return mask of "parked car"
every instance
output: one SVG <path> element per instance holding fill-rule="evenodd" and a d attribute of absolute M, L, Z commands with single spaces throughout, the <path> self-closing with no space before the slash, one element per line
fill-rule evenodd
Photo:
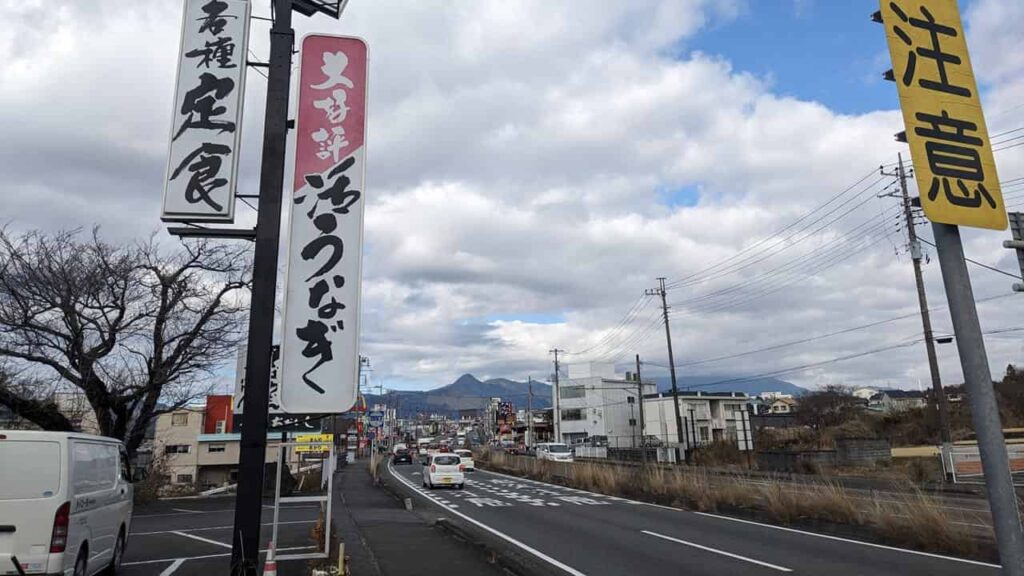
<path fill-rule="evenodd" d="M 475 463 L 473 459 L 473 455 L 471 451 L 467 449 L 457 449 L 453 452 L 461 458 L 461 463 L 464 467 L 465 471 L 470 472 L 475 471 Z"/>
<path fill-rule="evenodd" d="M 459 489 L 464 488 L 465 478 L 465 467 L 461 462 L 461 458 L 454 454 L 433 454 L 422 468 L 423 486 L 433 489 L 437 486 L 452 486 Z"/>
<path fill-rule="evenodd" d="M 644 438 L 644 445 L 647 447 L 661 447 L 662 443 L 661 439 L 655 435 L 646 435 Z"/>
<path fill-rule="evenodd" d="M 543 460 L 548 460 L 562 462 L 573 462 L 573 452 L 565 443 L 542 443 L 537 445 L 536 452 L 537 458 Z"/>
<path fill-rule="evenodd" d="M 394 452 L 392 459 L 393 464 L 407 463 L 412 464 L 413 460 L 412 454 L 410 450 L 406 448 L 400 448 Z"/>
<path fill-rule="evenodd" d="M 23 573 L 89 576 L 108 570 L 113 575 L 119 569 L 125 550 L 132 517 L 133 497 L 127 456 L 121 443 L 111 438 L 63 432 L 12 431 L 0 430 L 0 556 L 0 574 L 13 574 L 12 568 L 15 557 Z"/>

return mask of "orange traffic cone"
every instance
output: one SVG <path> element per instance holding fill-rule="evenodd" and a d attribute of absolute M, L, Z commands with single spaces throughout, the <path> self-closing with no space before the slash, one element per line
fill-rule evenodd
<path fill-rule="evenodd" d="M 263 576 L 277 576 L 277 575 L 274 544 L 272 540 L 269 544 L 263 570 Z"/>

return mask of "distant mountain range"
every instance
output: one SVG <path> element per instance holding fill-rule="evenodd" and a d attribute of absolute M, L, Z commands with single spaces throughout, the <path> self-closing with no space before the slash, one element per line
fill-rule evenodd
<path fill-rule="evenodd" d="M 807 389 L 786 381 L 775 378 L 763 378 L 749 379 L 718 375 L 720 376 L 677 376 L 677 385 L 680 391 L 727 392 L 743 392 L 751 396 L 768 392 L 777 392 L 798 396 L 808 393 Z M 671 390 L 671 380 L 669 376 L 659 376 L 654 378 L 658 385 L 658 389 L 663 392 Z"/>
<path fill-rule="evenodd" d="M 412 417 L 419 413 L 433 413 L 453 415 L 459 410 L 484 408 L 491 397 L 499 397 L 506 401 L 511 401 L 517 409 L 528 407 L 530 383 L 498 378 L 482 381 L 470 374 L 464 374 L 450 384 L 435 389 L 424 391 L 398 391 L 386 396 L 366 395 L 367 404 L 371 405 L 375 403 L 387 403 L 398 408 L 399 417 Z M 551 386 L 535 380 L 532 385 L 533 393 L 532 407 L 537 408 L 549 408 L 551 404 Z"/>
<path fill-rule="evenodd" d="M 491 397 L 499 397 L 514 404 L 517 409 L 525 409 L 528 403 L 529 383 L 502 378 L 481 380 L 470 374 L 464 374 L 450 384 L 435 389 L 423 391 L 397 391 L 385 396 L 371 394 L 365 395 L 368 405 L 379 403 L 397 407 L 400 417 L 413 417 L 420 413 L 433 413 L 455 415 L 459 410 L 472 409 L 483 409 Z M 745 380 L 740 377 L 731 378 L 727 376 L 682 376 L 677 379 L 680 391 L 733 392 L 744 392 L 751 395 L 767 392 L 779 392 L 797 396 L 807 393 L 806 389 L 776 378 L 762 378 Z M 551 385 L 534 380 L 532 407 L 537 408 L 551 408 Z M 654 378 L 660 391 L 669 391 L 671 387 L 669 376 Z"/>

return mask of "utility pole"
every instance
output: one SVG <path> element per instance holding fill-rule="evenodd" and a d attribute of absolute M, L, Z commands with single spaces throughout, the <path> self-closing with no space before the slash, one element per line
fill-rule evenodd
<path fill-rule="evenodd" d="M 532 388 L 532 375 L 528 379 L 528 408 L 527 413 L 528 433 L 527 450 L 531 449 L 534 442 L 533 422 L 532 411 L 532 399 L 533 395 Z"/>
<path fill-rule="evenodd" d="M 635 358 L 636 362 L 636 374 L 639 410 L 640 426 L 640 432 L 641 440 L 640 444 L 642 453 L 642 463 L 645 467 L 647 462 L 647 453 L 645 429 L 645 421 L 643 403 L 643 387 L 640 367 L 641 365 L 638 353 Z"/>
<path fill-rule="evenodd" d="M 259 198 L 253 267 L 252 289 L 246 364 L 247 368 L 244 412 L 241 436 L 237 494 L 235 504 L 233 537 L 230 573 L 239 576 L 256 576 L 259 565 L 260 534 L 268 419 L 271 355 L 275 310 L 280 220 L 286 158 L 287 127 L 294 32 L 292 28 L 292 0 L 273 0 L 275 18 L 270 31 L 270 43 Z"/>
<path fill-rule="evenodd" d="M 659 288 L 646 290 L 645 294 L 651 296 L 656 295 L 660 296 L 663 310 L 663 318 L 665 326 L 667 343 L 673 401 L 677 435 L 677 446 L 683 442 L 683 429 L 679 403 L 677 381 L 672 346 L 671 335 L 666 297 L 665 277 L 658 277 Z"/>
<path fill-rule="evenodd" d="M 900 183 L 903 208 L 920 309 L 933 392 L 935 399 L 935 413 L 938 419 L 938 425 L 942 446 L 941 452 L 943 468 L 946 472 L 947 480 L 951 480 L 952 474 L 948 467 L 950 463 L 949 456 L 951 452 L 952 442 L 949 420 L 949 408 L 942 386 L 931 322 L 921 268 L 922 251 L 917 237 L 911 201 L 908 191 L 906 171 L 902 162 L 902 154 L 898 154 L 897 170 L 892 173 L 880 172 L 884 175 L 897 177 Z"/>
<path fill-rule="evenodd" d="M 565 351 L 554 348 L 548 352 L 554 354 L 554 376 L 553 380 L 554 406 L 554 413 L 553 422 L 554 424 L 555 442 L 561 442 L 560 425 L 561 418 L 559 406 L 559 361 L 558 357 L 559 353 Z"/>

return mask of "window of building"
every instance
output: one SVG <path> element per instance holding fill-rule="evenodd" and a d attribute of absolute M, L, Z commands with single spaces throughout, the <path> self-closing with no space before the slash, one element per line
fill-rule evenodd
<path fill-rule="evenodd" d="M 176 474 L 176 483 L 181 484 L 191 484 L 193 481 L 193 474 Z"/>
<path fill-rule="evenodd" d="M 187 426 L 188 422 L 188 412 L 178 413 L 172 414 L 172 426 Z"/>
<path fill-rule="evenodd" d="M 559 390 L 559 394 L 560 398 L 565 399 L 581 398 L 585 396 L 585 386 L 562 386 Z"/>
<path fill-rule="evenodd" d="M 583 420 L 583 414 L 581 409 L 566 409 L 561 411 L 561 419 L 564 421 L 574 421 Z"/>
<path fill-rule="evenodd" d="M 706 427 L 700 427 L 699 429 L 700 441 L 704 443 L 709 442 L 709 429 Z"/>
<path fill-rule="evenodd" d="M 165 448 L 165 454 L 189 454 L 191 451 L 191 445 L 167 445 Z"/>
<path fill-rule="evenodd" d="M 225 443 L 212 443 L 208 445 L 208 453 L 221 453 L 225 452 Z"/>
<path fill-rule="evenodd" d="M 226 432 L 226 420 L 218 420 L 215 425 L 215 433 L 222 434 Z"/>

